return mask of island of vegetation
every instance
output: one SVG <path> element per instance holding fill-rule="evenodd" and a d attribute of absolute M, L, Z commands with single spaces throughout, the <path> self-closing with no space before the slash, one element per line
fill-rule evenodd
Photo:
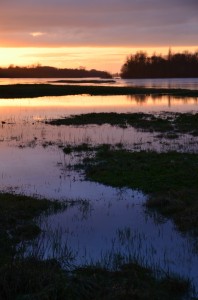
<path fill-rule="evenodd" d="M 101 71 L 93 69 L 91 70 L 87 70 L 84 68 L 73 69 L 65 68 L 62 69 L 49 66 L 43 66 L 37 65 L 39 66 L 24 67 L 14 66 L 12 65 L 7 68 L 0 68 L 0 78 L 88 78 L 92 77 L 107 78 L 111 78 L 113 77 L 109 73 L 105 71 Z"/>
<path fill-rule="evenodd" d="M 75 126 L 98 125 L 109 124 L 112 126 L 117 126 L 122 128 L 126 128 L 131 126 L 137 129 L 140 129 L 149 132 L 156 132 L 167 133 L 171 137 L 177 137 L 177 135 L 182 133 L 186 133 L 190 134 L 194 136 L 198 136 L 198 113 L 181 113 L 163 112 L 157 115 L 149 113 L 118 113 L 113 112 L 109 113 L 91 113 L 76 115 L 71 116 L 59 119 L 54 119 L 50 121 L 46 121 L 46 124 L 57 125 L 65 125 L 67 126 L 71 125 Z"/>
<path fill-rule="evenodd" d="M 158 55 L 154 54 L 152 56 L 148 56 L 146 52 L 141 51 L 127 57 L 126 61 L 121 70 L 121 76 L 123 79 L 134 78 L 194 78 L 198 78 L 198 51 L 194 53 L 185 52 L 183 53 L 178 53 L 172 54 L 170 50 L 167 56 Z"/>
<path fill-rule="evenodd" d="M 118 86 L 80 85 L 67 85 L 37 84 L 13 84 L 9 85 L 0 85 L 0 98 L 30 98 L 48 96 L 80 95 L 84 94 L 93 95 L 103 96 L 110 95 L 154 95 L 158 96 L 163 95 L 168 95 L 176 97 L 198 97 L 198 90 L 159 88 L 150 88 L 136 87 Z"/>

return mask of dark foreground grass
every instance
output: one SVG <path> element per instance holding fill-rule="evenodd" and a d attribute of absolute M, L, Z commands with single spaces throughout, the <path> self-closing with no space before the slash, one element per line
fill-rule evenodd
<path fill-rule="evenodd" d="M 46 212 L 52 212 L 61 208 L 57 202 L 51 202 L 47 200 L 40 200 L 29 197 L 6 194 L 0 194 L 0 278 L 0 299 L 5 300 L 62 300 L 69 299 L 71 300 L 88 299 L 98 300 L 105 299 L 113 300 L 130 299 L 176 300 L 183 299 L 183 296 L 188 294 L 190 290 L 190 285 L 189 281 L 167 275 L 163 276 L 159 275 L 157 280 L 153 272 L 147 268 L 139 266 L 136 262 L 121 266 L 117 271 L 110 271 L 101 267 L 91 266 L 67 271 L 63 270 L 59 264 L 55 259 L 47 260 L 41 260 L 34 256 L 28 257 L 24 257 L 17 255 L 17 245 L 22 242 L 32 239 L 40 232 L 40 228 L 35 224 L 35 217 Z"/>
<path fill-rule="evenodd" d="M 88 300 L 127 300 L 131 299 L 146 300 L 181 300 L 188 293 L 190 285 L 188 281 L 171 276 L 166 276 L 161 279 L 157 279 L 149 269 L 141 267 L 135 263 L 122 266 L 120 270 L 116 271 L 109 271 L 105 269 L 97 267 L 86 267 L 78 269 L 69 273 L 62 270 L 55 260 L 47 261 L 39 261 L 33 258 L 23 261 L 15 262 L 10 268 L 6 267 L 5 270 L 1 270 L 0 293 L 1 299 L 8 300 L 27 300 L 67 300 L 79 300 L 83 299 Z M 187 299 L 193 299 L 190 297 Z"/>
<path fill-rule="evenodd" d="M 60 119 L 51 120 L 46 122 L 47 124 L 56 125 L 67 125 L 65 126 L 73 125 L 73 126 L 98 125 L 109 124 L 113 126 L 118 126 L 124 128 L 129 126 L 146 131 L 153 132 L 153 131 L 165 133 L 171 133 L 170 138 L 178 137 L 176 133 L 189 133 L 193 135 L 198 135 L 198 113 L 193 114 L 191 113 L 175 113 L 165 112 L 158 115 L 142 113 L 112 113 L 92 113 L 77 115 Z"/>
<path fill-rule="evenodd" d="M 16 245 L 26 240 L 30 240 L 36 237 L 40 233 L 40 229 L 36 223 L 34 219 L 43 213 L 49 213 L 54 212 L 58 210 L 66 208 L 66 204 L 62 204 L 56 201 L 51 201 L 44 199 L 37 199 L 30 197 L 18 195 L 8 194 L 4 194 L 0 193 L 0 258 L 0 266 L 10 260 L 16 253 Z"/>
<path fill-rule="evenodd" d="M 98 86 L 66 85 L 61 85 L 39 84 L 16 84 L 14 85 L 0 85 L 0 98 L 30 98 L 46 96 L 52 96 L 75 95 L 85 94 L 94 95 L 137 95 L 141 94 L 148 95 L 171 95 L 181 97 L 198 97 L 198 90 L 178 89 L 174 89 L 152 88 L 130 87 L 106 86 Z"/>
<path fill-rule="evenodd" d="M 138 152 L 129 152 L 125 150 L 118 150 L 102 149 L 96 153 L 95 158 L 86 159 L 86 163 L 81 167 L 85 168 L 87 177 L 92 180 L 116 187 L 127 187 L 141 190 L 149 195 L 149 199 L 146 205 L 156 209 L 165 216 L 172 218 L 179 229 L 183 231 L 189 231 L 198 236 L 198 154 L 192 154 L 172 152 L 164 153 L 148 152 L 144 151 Z"/>

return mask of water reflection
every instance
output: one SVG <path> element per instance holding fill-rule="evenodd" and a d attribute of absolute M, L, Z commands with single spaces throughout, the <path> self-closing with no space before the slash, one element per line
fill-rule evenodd
<path fill-rule="evenodd" d="M 193 97 L 182 97 L 184 98 L 178 97 L 174 97 L 169 95 L 165 96 L 155 94 L 153 95 L 146 95 L 143 94 L 139 95 L 127 95 L 126 97 L 131 100 L 132 103 L 136 102 L 136 106 L 141 105 L 141 106 L 144 111 L 147 107 L 155 111 L 157 110 L 159 111 L 164 108 L 164 109 L 173 110 L 177 109 L 177 111 L 182 111 L 191 107 L 191 109 L 197 109 L 198 102 L 198 98 L 197 97 L 191 98 Z"/>
<path fill-rule="evenodd" d="M 60 227 L 62 244 L 67 243 L 70 255 L 70 249 L 76 256 L 75 264 L 99 260 L 108 261 L 116 253 L 124 254 L 126 258 L 132 255 L 151 265 L 156 265 L 192 278 L 198 287 L 197 271 L 198 257 L 194 250 L 194 244 L 189 237 L 182 236 L 176 231 L 172 222 L 158 218 L 154 215 L 146 213 L 142 205 L 146 200 L 146 196 L 139 192 L 126 189 L 117 189 L 84 180 L 83 174 L 74 172 L 70 167 L 78 158 L 74 154 L 66 156 L 58 145 L 75 144 L 86 142 L 94 144 L 103 143 L 117 144 L 121 142 L 128 148 L 132 147 L 137 150 L 143 149 L 172 150 L 180 148 L 190 151 L 197 148 L 198 139 L 185 135 L 179 140 L 168 142 L 165 138 L 160 139 L 151 133 L 139 132 L 131 127 L 126 129 L 113 127 L 107 125 L 99 126 L 77 127 L 51 126 L 44 123 L 43 120 L 76 114 L 92 112 L 112 112 L 159 111 L 163 110 L 174 111 L 182 111 L 197 110 L 197 99 L 178 99 L 165 96 L 161 97 L 141 96 L 131 98 L 123 96 L 104 97 L 100 96 L 67 96 L 63 97 L 46 97 L 34 99 L 26 99 L 0 100 L 0 154 L 1 158 L 0 165 L 0 190 L 9 190 L 19 193 L 24 193 L 28 195 L 37 195 L 54 199 L 84 199 L 89 201 L 85 206 L 74 206 L 64 212 L 51 216 L 41 224 L 46 231 L 46 244 L 53 239 L 54 233 Z M 51 254 L 51 248 L 47 247 L 46 255 Z M 49 230 L 45 227 L 47 222 Z"/>
<path fill-rule="evenodd" d="M 141 149 L 173 150 L 179 148 L 185 150 L 184 147 L 190 151 L 195 146 L 196 138 L 192 141 L 192 137 L 185 135 L 181 140 L 168 141 L 162 138 L 158 139 L 151 133 L 138 131 L 133 128 L 128 128 L 124 129 L 108 125 L 79 127 L 71 126 L 56 126 L 46 125 L 43 121 L 47 119 L 59 118 L 65 116 L 76 114 L 95 112 L 136 112 L 140 111 L 148 112 L 171 111 L 197 111 L 197 99 L 189 98 L 184 99 L 165 96 L 160 97 L 156 96 L 151 96 L 137 95 L 132 97 L 124 96 L 72 96 L 50 97 L 43 97 L 32 99 L 0 99 L 0 143 L 6 143 L 10 146 L 16 146 L 21 148 L 28 147 L 34 148 L 36 146 L 46 147 L 55 143 L 59 145 L 71 144 L 90 143 L 96 144 L 107 143 L 113 144 L 122 143 L 126 148 L 134 147 L 136 150 Z"/>
<path fill-rule="evenodd" d="M 80 95 L 76 96 L 67 96 L 45 97 L 22 99 L 0 99 L 0 121 L 4 121 L 13 123 L 17 119 L 26 120 L 32 118 L 32 121 L 53 118 L 75 114 L 79 114 L 93 112 L 149 112 L 153 111 L 158 112 L 163 110 L 184 112 L 198 109 L 198 98 L 184 98 L 180 97 L 152 95 L 112 96 L 99 96 Z"/>
<path fill-rule="evenodd" d="M 145 196 L 135 191 L 123 190 L 121 197 L 116 189 L 110 189 L 100 184 L 100 192 L 98 189 L 94 194 L 94 198 L 97 193 L 97 200 L 93 200 L 92 195 L 89 199 L 90 203 L 89 209 L 85 211 L 75 206 L 63 213 L 53 216 L 48 219 L 50 230 L 49 232 L 53 232 L 57 228 L 63 228 L 61 236 L 61 243 L 69 245 L 76 255 L 74 265 L 83 264 L 100 261 L 106 266 L 113 267 L 115 255 L 119 255 L 123 262 L 127 262 L 133 256 L 142 263 L 158 268 L 162 268 L 167 272 L 175 272 L 193 279 L 196 285 L 198 284 L 196 276 L 197 274 L 198 258 L 194 251 L 194 247 L 190 239 L 179 235 L 171 222 L 164 219 L 163 222 L 157 223 L 155 218 L 151 215 L 145 214 L 142 208 L 142 202 L 145 201 Z M 50 250 L 46 255 L 50 255 Z"/>
<path fill-rule="evenodd" d="M 151 88 L 175 88 L 188 89 L 192 89 L 197 90 L 198 88 L 198 78 L 161 78 L 163 79 L 157 78 L 155 78 L 151 79 L 131 79 L 121 80 L 123 79 L 117 80 L 117 85 L 123 86 L 121 85 L 132 86 L 136 87 L 135 86 Z"/>
<path fill-rule="evenodd" d="M 101 85 L 126 86 L 156 88 L 176 88 L 189 89 L 193 89 L 197 90 L 198 88 L 198 78 L 165 78 L 159 79 L 161 78 L 145 79 L 125 79 L 114 78 L 115 82 L 116 83 L 105 83 Z M 50 78 L 52 79 L 46 78 L 0 78 L 0 83 L 1 85 L 6 84 L 15 84 L 22 83 L 20 84 L 37 83 L 35 84 L 44 83 L 48 83 L 50 79 L 50 81 L 64 80 L 64 78 Z M 66 79 L 77 80 L 82 80 L 82 78 L 68 78 Z M 96 79 L 100 79 L 98 78 L 87 78 L 91 80 Z M 94 85 L 90 83 L 86 85 Z"/>
<path fill-rule="evenodd" d="M 1 147 L 1 190 L 13 190 L 18 193 L 23 193 L 33 195 L 37 195 L 54 199 L 86 199 L 85 205 L 73 206 L 64 212 L 61 212 L 51 216 L 42 223 L 43 228 L 47 231 L 46 244 L 53 240 L 54 233 L 59 227 L 61 230 L 61 236 L 62 246 L 66 243 L 69 248 L 76 256 L 75 264 L 87 263 L 91 261 L 96 261 L 102 258 L 104 262 L 117 253 L 124 254 L 126 259 L 132 255 L 151 265 L 161 266 L 166 270 L 174 271 L 183 275 L 192 277 L 195 280 L 198 263 L 198 257 L 194 251 L 194 245 L 189 238 L 179 235 L 171 222 L 164 219 L 159 221 L 156 217 L 151 214 L 145 214 L 142 204 L 146 201 L 146 196 L 139 192 L 126 189 L 119 189 L 113 188 L 92 182 L 85 181 L 81 175 L 66 168 L 71 162 L 68 156 L 65 156 L 59 147 L 49 147 L 45 149 L 41 147 L 20 149 L 13 147 Z M 45 255 L 51 255 L 51 248 L 47 245 L 45 251 Z"/>

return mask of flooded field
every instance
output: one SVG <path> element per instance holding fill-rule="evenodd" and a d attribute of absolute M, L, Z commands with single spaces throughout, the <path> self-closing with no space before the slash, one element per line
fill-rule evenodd
<path fill-rule="evenodd" d="M 171 140 L 164 138 L 159 138 L 157 133 L 141 131 L 132 127 L 122 128 L 106 124 L 99 126 L 95 125 L 81 126 L 52 126 L 45 123 L 45 121 L 72 115 L 94 112 L 137 112 L 158 113 L 162 111 L 171 112 L 198 112 L 198 98 L 176 98 L 168 96 L 157 97 L 147 96 L 83 96 L 42 97 L 33 99 L 0 99 L 0 191 L 10 191 L 15 193 L 60 200 L 81 200 L 85 202 L 73 206 L 64 211 L 41 219 L 41 226 L 44 230 L 45 234 L 36 240 L 34 244 L 39 244 L 41 239 L 44 240 L 44 257 L 52 256 L 52 246 L 49 246 L 49 241 L 53 241 L 55 236 L 59 237 L 59 241 L 63 248 L 67 246 L 74 255 L 74 265 L 81 265 L 99 261 L 111 267 L 113 256 L 119 254 L 123 261 L 135 257 L 140 263 L 161 268 L 166 272 L 172 272 L 190 278 L 198 290 L 198 270 L 197 240 L 186 234 L 179 233 L 172 222 L 154 212 L 149 211 L 144 205 L 148 197 L 140 191 L 125 188 L 119 189 L 86 180 L 83 172 L 74 170 L 72 166 L 82 158 L 83 154 L 75 153 L 65 154 L 62 148 L 68 144 L 75 145 L 86 143 L 93 145 L 108 144 L 114 145 L 121 143 L 125 149 L 166 151 L 175 150 L 197 153 L 198 149 L 198 137 L 187 134 L 181 134 L 178 138 Z M 188 85 L 195 89 L 198 83 L 193 79 Z"/>

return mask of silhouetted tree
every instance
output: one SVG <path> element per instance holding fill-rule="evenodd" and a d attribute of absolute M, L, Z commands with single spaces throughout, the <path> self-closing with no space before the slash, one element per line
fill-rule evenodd
<path fill-rule="evenodd" d="M 167 56 L 156 55 L 155 52 L 152 56 L 148 57 L 146 53 L 141 51 L 131 56 L 127 57 L 125 64 L 121 67 L 121 77 L 124 78 L 171 78 L 176 77 L 174 78 L 189 77 L 198 77 L 198 52 L 190 53 L 186 51 L 182 53 L 177 53 L 173 54 L 170 48 Z"/>

